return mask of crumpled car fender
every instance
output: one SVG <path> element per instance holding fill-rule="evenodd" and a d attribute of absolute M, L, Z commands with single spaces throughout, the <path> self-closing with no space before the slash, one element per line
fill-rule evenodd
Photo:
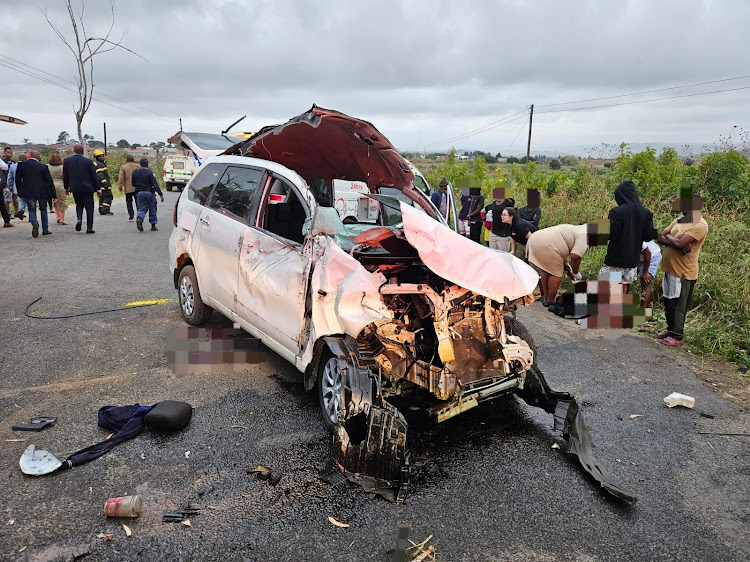
<path fill-rule="evenodd" d="M 384 303 L 377 289 L 387 280 L 382 274 L 369 272 L 355 259 L 325 237 L 315 238 L 316 251 L 321 253 L 314 267 L 311 286 L 312 302 L 312 342 L 323 336 L 335 334 L 347 334 L 356 337 L 369 323 L 392 320 L 393 314 Z"/>

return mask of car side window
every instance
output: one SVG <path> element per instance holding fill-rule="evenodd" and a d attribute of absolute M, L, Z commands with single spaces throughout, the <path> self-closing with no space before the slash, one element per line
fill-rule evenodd
<path fill-rule="evenodd" d="M 216 184 L 225 165 L 217 163 L 209 163 L 201 168 L 193 179 L 188 190 L 188 196 L 189 200 L 202 205 L 205 205 L 212 190 Z"/>
<path fill-rule="evenodd" d="M 232 215 L 239 220 L 247 222 L 253 195 L 264 173 L 263 169 L 258 169 L 241 166 L 229 166 L 226 170 L 217 184 L 210 202 L 210 207 Z"/>

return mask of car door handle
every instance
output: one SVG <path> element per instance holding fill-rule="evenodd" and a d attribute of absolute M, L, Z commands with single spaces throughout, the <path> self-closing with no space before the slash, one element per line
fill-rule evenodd
<path fill-rule="evenodd" d="M 210 224 L 209 220 L 205 217 L 201 217 L 200 222 L 206 226 L 210 226 Z"/>

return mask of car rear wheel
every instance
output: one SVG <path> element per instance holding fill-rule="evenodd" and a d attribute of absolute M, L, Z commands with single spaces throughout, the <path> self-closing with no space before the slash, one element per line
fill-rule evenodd
<path fill-rule="evenodd" d="M 173 188 L 173 184 L 169 183 L 166 183 L 165 186 L 167 191 L 171 192 Z"/>
<path fill-rule="evenodd" d="M 181 313 L 186 322 L 194 326 L 200 326 L 206 323 L 210 319 L 213 309 L 201 301 L 195 269 L 192 265 L 186 265 L 180 272 L 178 280 L 178 295 Z"/>
<path fill-rule="evenodd" d="M 338 366 L 338 359 L 329 352 L 325 352 L 319 363 L 318 372 L 317 390 L 318 398 L 322 416 L 324 423 L 328 429 L 332 430 L 335 426 L 338 420 L 338 411 L 341 403 L 342 385 L 342 378 L 340 370 Z"/>

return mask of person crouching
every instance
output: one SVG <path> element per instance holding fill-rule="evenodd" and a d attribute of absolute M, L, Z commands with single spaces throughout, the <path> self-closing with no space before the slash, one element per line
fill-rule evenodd
<path fill-rule="evenodd" d="M 158 230 L 157 226 L 157 215 L 156 192 L 160 197 L 162 202 L 164 202 L 164 196 L 153 173 L 148 167 L 149 163 L 147 158 L 140 159 L 140 168 L 132 172 L 132 185 L 136 194 L 137 216 L 136 224 L 139 231 L 143 232 L 143 221 L 148 211 L 152 231 Z"/>

